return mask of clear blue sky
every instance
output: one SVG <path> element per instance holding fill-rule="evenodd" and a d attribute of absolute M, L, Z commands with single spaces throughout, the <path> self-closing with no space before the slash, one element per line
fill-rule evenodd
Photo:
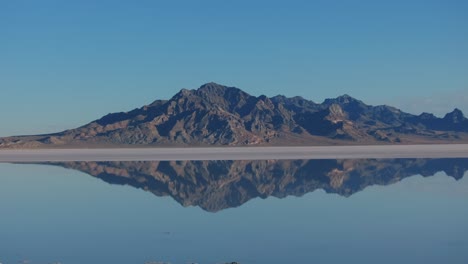
<path fill-rule="evenodd" d="M 0 136 L 50 132 L 78 126 L 110 112 L 127 111 L 161 98 L 168 98 L 182 88 L 194 88 L 211 81 L 240 88 L 254 95 L 298 95 L 317 101 L 347 93 L 371 104 L 389 104 L 417 114 L 423 111 L 434 112 L 439 115 L 456 107 L 468 112 L 468 0 L 381 1 L 370 0 L 354 1 L 110 1 L 16 1 L 0 1 Z"/>

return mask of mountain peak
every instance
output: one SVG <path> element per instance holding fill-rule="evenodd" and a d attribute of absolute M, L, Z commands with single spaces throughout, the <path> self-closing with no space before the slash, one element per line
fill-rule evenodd
<path fill-rule="evenodd" d="M 344 102 L 358 101 L 358 100 L 351 96 L 347 94 L 343 94 L 343 95 L 337 97 L 336 99 Z"/>
<path fill-rule="evenodd" d="M 336 97 L 339 98 L 347 98 L 354 99 L 354 98 L 347 94 L 343 94 L 343 95 Z"/>
<path fill-rule="evenodd" d="M 436 119 L 435 115 L 431 113 L 424 112 L 420 114 L 419 117 L 420 118 L 426 120 L 431 120 Z"/>
<path fill-rule="evenodd" d="M 452 113 L 457 115 L 464 116 L 463 113 L 460 109 L 456 108 L 452 111 Z"/>
<path fill-rule="evenodd" d="M 201 86 L 196 90 L 196 94 L 207 97 L 219 96 L 223 97 L 228 94 L 237 94 L 241 93 L 246 94 L 246 93 L 239 89 L 235 87 L 230 87 L 216 83 L 212 82 L 207 83 Z"/>
<path fill-rule="evenodd" d="M 463 113 L 460 109 L 456 108 L 451 112 L 446 114 L 444 118 L 444 119 L 449 120 L 454 123 L 461 123 L 465 118 Z"/>
<path fill-rule="evenodd" d="M 208 82 L 206 83 L 201 85 L 200 88 L 211 86 L 220 86 L 225 87 L 225 85 L 219 84 L 215 82 Z"/>
<path fill-rule="evenodd" d="M 322 102 L 327 105 L 336 104 L 334 103 L 339 104 L 344 105 L 342 104 L 347 104 L 355 102 L 362 102 L 358 100 L 347 94 L 345 94 L 334 98 L 329 98 L 324 100 L 326 101 Z"/>
<path fill-rule="evenodd" d="M 206 91 L 223 90 L 224 90 L 228 87 L 214 82 L 210 82 L 202 85 L 197 89 L 199 90 Z"/>

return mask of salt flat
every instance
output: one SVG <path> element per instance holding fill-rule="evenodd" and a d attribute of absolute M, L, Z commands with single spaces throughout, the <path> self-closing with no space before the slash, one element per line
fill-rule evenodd
<path fill-rule="evenodd" d="M 31 162 L 76 161 L 144 161 L 159 160 L 163 161 L 180 160 L 253 160 L 276 159 L 346 159 L 369 158 L 468 158 L 468 144 L 445 144 L 441 145 L 383 145 L 361 146 L 323 146 L 301 147 L 221 147 L 199 148 L 144 148 L 74 149 L 6 149 L 0 150 L 0 162 Z"/>

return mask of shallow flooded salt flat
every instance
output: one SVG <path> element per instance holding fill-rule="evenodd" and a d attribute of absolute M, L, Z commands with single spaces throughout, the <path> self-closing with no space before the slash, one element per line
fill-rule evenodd
<path fill-rule="evenodd" d="M 378 160 L 211 161 L 145 162 L 68 162 L 49 165 L 0 164 L 0 209 L 2 213 L 0 231 L 0 263 L 16 263 L 27 260 L 31 263 L 147 263 L 153 261 L 172 263 L 222 263 L 234 261 L 241 263 L 308 263 L 312 260 L 322 263 L 465 263 L 468 259 L 468 210 L 465 203 L 468 198 L 468 185 L 466 170 L 468 163 L 466 159 L 444 159 L 430 160 L 408 159 Z"/>
<path fill-rule="evenodd" d="M 58 161 L 103 161 L 176 160 L 250 160 L 273 159 L 322 159 L 379 158 L 457 158 L 468 157 L 468 144 L 441 144 L 439 145 L 387 145 L 365 146 L 326 146 L 304 147 L 226 147 L 192 148 L 136 148 L 114 149 L 50 149 L 18 150 L 0 149 L 0 162 L 35 162 Z"/>

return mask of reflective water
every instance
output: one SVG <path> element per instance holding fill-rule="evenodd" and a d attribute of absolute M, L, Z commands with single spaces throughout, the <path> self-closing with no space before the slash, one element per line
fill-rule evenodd
<path fill-rule="evenodd" d="M 380 160 L 208 161 L 170 162 L 75 162 L 44 165 L 0 164 L 0 263 L 143 263 L 161 262 L 174 263 L 222 263 L 235 261 L 244 263 L 468 263 L 468 181 L 466 177 L 468 159 L 385 159 Z"/>

